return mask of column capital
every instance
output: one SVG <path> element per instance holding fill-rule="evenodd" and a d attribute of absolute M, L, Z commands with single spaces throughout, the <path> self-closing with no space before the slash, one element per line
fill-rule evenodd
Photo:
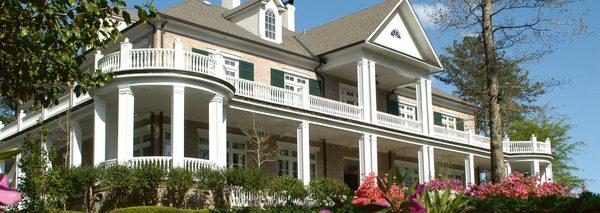
<path fill-rule="evenodd" d="M 225 98 L 223 97 L 225 96 L 219 95 L 215 95 L 215 97 L 214 95 L 210 101 L 211 102 L 215 102 L 224 103 Z"/>
<path fill-rule="evenodd" d="M 186 87 L 184 86 L 186 85 L 178 84 L 174 84 L 173 87 L 173 92 L 178 93 L 182 93 L 184 92 Z"/>
<path fill-rule="evenodd" d="M 119 94 L 125 94 L 127 93 L 132 94 L 131 86 L 129 85 L 119 85 L 118 88 Z"/>

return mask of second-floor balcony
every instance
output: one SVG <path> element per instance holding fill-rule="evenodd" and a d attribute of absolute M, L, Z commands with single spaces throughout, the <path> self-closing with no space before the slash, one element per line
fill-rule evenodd
<path fill-rule="evenodd" d="M 236 96 L 310 112 L 358 122 L 368 123 L 390 129 L 417 134 L 421 134 L 453 142 L 489 149 L 490 145 L 489 138 L 471 133 L 471 131 L 461 131 L 424 123 L 429 121 L 422 119 L 418 121 L 405 118 L 373 109 L 369 112 L 362 107 L 335 100 L 309 94 L 308 90 L 301 92 L 293 91 L 278 87 L 226 75 L 224 68 L 224 58 L 219 54 L 205 55 L 183 50 L 183 44 L 176 42 L 173 49 L 146 48 L 142 49 L 133 49 L 128 41 L 122 43 L 120 51 L 104 55 L 99 52 L 95 55 L 95 68 L 104 72 L 111 72 L 117 74 L 125 72 L 143 72 L 149 70 L 188 72 L 208 76 L 219 79 L 232 85 L 235 89 Z M 92 98 L 88 95 L 77 97 L 68 95 L 60 99 L 59 104 L 27 115 L 23 113 L 15 123 L 4 126 L 0 131 L 0 138 L 2 139 L 33 126 L 40 120 L 44 120 L 58 115 L 70 107 L 74 107 Z M 550 141 L 538 142 L 536 138 L 529 141 L 511 141 L 507 140 L 503 143 L 505 153 L 538 153 L 551 154 Z M 432 133 L 427 133 L 423 130 L 424 126 L 434 127 Z M 371 114 L 372 120 L 365 120 L 366 114 Z"/>

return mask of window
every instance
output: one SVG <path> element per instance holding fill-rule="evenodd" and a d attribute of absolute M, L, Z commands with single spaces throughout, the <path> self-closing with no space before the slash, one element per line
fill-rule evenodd
<path fill-rule="evenodd" d="M 308 83 L 307 79 L 292 74 L 286 73 L 284 75 L 284 88 L 288 90 L 298 92 L 302 92 L 304 88 L 308 88 Z"/>
<path fill-rule="evenodd" d="M 398 116 L 404 118 L 411 120 L 417 120 L 416 115 L 416 107 L 414 106 L 409 105 L 401 103 L 399 103 L 398 108 L 399 112 Z"/>
<path fill-rule="evenodd" d="M 277 163 L 278 163 L 278 176 L 282 176 L 287 175 L 294 177 L 298 177 L 298 167 L 297 158 L 298 152 L 289 148 L 281 148 Z M 316 153 L 312 152 L 309 154 L 310 164 L 310 172 L 311 178 L 316 177 Z"/>
<path fill-rule="evenodd" d="M 246 167 L 246 143 L 244 142 L 238 142 L 228 141 L 228 167 L 231 168 L 236 168 L 245 169 Z"/>
<path fill-rule="evenodd" d="M 340 92 L 340 101 L 349 104 L 354 105 L 358 105 L 358 93 L 356 87 L 354 87 L 347 85 L 343 84 L 339 84 Z"/>
<path fill-rule="evenodd" d="M 401 34 L 399 30 L 398 29 L 394 29 L 393 31 L 392 29 L 391 36 L 392 36 L 396 38 L 401 39 Z"/>
<path fill-rule="evenodd" d="M 206 131 L 201 129 L 197 129 L 197 133 L 198 137 L 197 139 L 198 147 L 197 158 L 202 159 L 208 160 L 209 158 L 209 140 L 207 136 L 206 138 Z"/>
<path fill-rule="evenodd" d="M 418 182 L 419 178 L 419 172 L 418 165 L 413 163 L 406 162 L 398 160 L 394 160 L 394 166 L 398 168 L 401 174 L 407 174 L 409 175 L 405 181 L 404 183 L 408 186 L 412 184 L 414 182 Z"/>
<path fill-rule="evenodd" d="M 239 67 L 238 65 L 239 61 L 234 59 L 228 58 L 226 56 L 225 61 L 225 66 L 224 64 L 225 69 L 225 73 L 227 76 L 234 77 L 238 78 L 239 69 L 238 71 Z"/>
<path fill-rule="evenodd" d="M 147 133 L 139 135 L 134 138 L 134 156 L 138 157 L 145 156 L 149 156 L 151 153 L 151 136 L 149 132 L 147 132 Z"/>
<path fill-rule="evenodd" d="M 457 128 L 457 124 L 456 126 L 457 121 L 456 118 L 448 115 L 442 114 L 442 126 L 447 127 L 445 128 L 456 130 Z"/>
<path fill-rule="evenodd" d="M 275 40 L 276 36 L 276 22 L 275 15 L 273 11 L 274 10 L 267 10 L 265 13 L 265 37 Z"/>

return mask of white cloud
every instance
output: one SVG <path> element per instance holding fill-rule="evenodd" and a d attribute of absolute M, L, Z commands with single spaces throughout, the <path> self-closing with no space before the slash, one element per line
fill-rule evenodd
<path fill-rule="evenodd" d="M 432 4 L 421 3 L 417 3 L 412 5 L 415 12 L 419 18 L 423 27 L 428 28 L 435 28 L 435 24 L 434 19 L 432 15 L 440 11 L 445 11 L 446 7 L 440 3 Z"/>

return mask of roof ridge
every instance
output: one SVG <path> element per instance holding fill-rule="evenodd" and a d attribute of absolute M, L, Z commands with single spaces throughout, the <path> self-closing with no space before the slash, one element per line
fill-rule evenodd
<path fill-rule="evenodd" d="M 354 12 L 348 14 L 337 18 L 328 22 L 322 24 L 312 28 L 306 31 L 305 33 L 315 30 L 321 27 L 335 23 L 347 17 L 348 17 L 364 12 L 368 10 L 372 10 L 386 3 L 388 3 L 388 1 L 402 1 L 400 0 L 384 0 L 381 2 L 373 5 Z"/>

